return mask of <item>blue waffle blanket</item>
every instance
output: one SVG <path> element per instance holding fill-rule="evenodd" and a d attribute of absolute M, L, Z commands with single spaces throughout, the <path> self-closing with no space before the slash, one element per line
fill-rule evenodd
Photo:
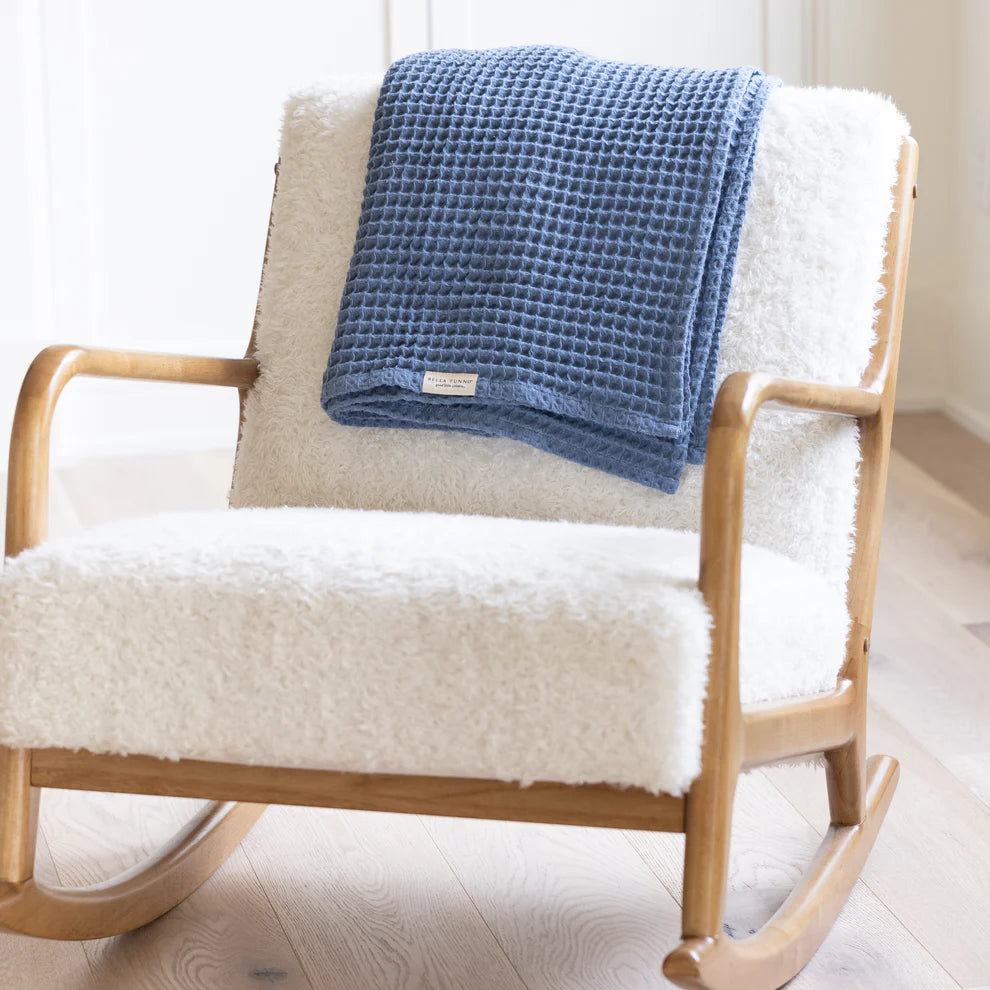
<path fill-rule="evenodd" d="M 750 182 L 759 122 L 772 83 L 753 67 L 711 71 L 619 63 L 552 46 L 476 51 L 448 50 L 416 54 L 393 63 L 385 77 L 375 114 L 361 216 L 322 392 L 323 408 L 341 425 L 455 430 L 486 436 L 508 436 L 572 460 L 669 492 L 676 491 L 686 461 L 701 462 L 713 401 L 719 339 Z"/>

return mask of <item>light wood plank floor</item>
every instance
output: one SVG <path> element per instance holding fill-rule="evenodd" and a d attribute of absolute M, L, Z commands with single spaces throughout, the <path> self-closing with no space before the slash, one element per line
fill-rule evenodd
<path fill-rule="evenodd" d="M 68 945 L 0 935 L 0 987 L 12 990 L 233 990 L 262 987 L 363 990 L 438 988 L 610 990 L 664 987 L 660 961 L 677 938 L 682 836 L 272 807 L 218 874 L 176 910 L 139 933 L 99 942 Z M 871 750 L 893 753 L 903 762 L 900 789 L 861 883 L 821 952 L 792 986 L 806 990 L 931 990 L 990 987 L 990 513 L 989 449 L 941 417 L 912 415 L 896 430 L 878 598 L 871 683 Z M 744 778 L 737 805 L 729 926 L 738 935 L 754 930 L 779 904 L 811 854 L 828 818 L 821 770 L 788 766 Z M 51 792 L 43 800 L 39 871 L 67 883 L 90 882 L 132 864 L 191 814 L 195 801 Z M 231 461 L 226 453 L 82 463 L 57 471 L 53 486 L 53 536 L 130 513 L 223 505 Z"/>

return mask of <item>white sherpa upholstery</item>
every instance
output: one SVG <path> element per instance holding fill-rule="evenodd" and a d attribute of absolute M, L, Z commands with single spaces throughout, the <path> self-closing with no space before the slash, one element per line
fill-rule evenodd
<path fill-rule="evenodd" d="M 670 496 L 506 439 L 488 439 L 446 432 L 342 427 L 325 416 L 318 399 L 358 220 L 377 83 L 316 90 L 288 102 L 271 240 L 261 299 L 257 346 L 262 376 L 249 397 L 231 496 L 234 506 L 317 505 L 407 511 L 439 511 L 698 530 L 702 468 L 688 465 L 678 494 Z M 771 94 L 760 135 L 753 180 L 722 338 L 719 379 L 736 370 L 754 370 L 839 384 L 857 384 L 868 362 L 899 144 L 908 127 L 891 103 L 878 96 L 845 90 L 783 88 Z M 856 426 L 852 421 L 766 410 L 753 431 L 747 484 L 746 539 L 813 567 L 836 587 L 845 587 L 853 527 L 858 451 Z"/>
<path fill-rule="evenodd" d="M 664 530 L 462 516 L 287 508 L 171 514 L 113 524 L 30 550 L 10 562 L 0 586 L 0 742 L 284 765 L 575 782 L 606 780 L 680 794 L 698 773 L 710 616 L 696 587 L 698 537 Z M 744 700 L 776 699 L 830 688 L 845 634 L 844 597 L 811 571 L 763 548 L 746 548 L 743 570 L 741 681 Z"/>

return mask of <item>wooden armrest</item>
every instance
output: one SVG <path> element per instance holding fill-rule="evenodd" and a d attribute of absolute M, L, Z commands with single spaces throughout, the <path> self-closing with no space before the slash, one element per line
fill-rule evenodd
<path fill-rule="evenodd" d="M 710 578 L 712 567 L 705 564 L 717 562 L 720 570 L 726 570 L 726 556 L 738 556 L 742 538 L 743 495 L 746 461 L 750 433 L 757 413 L 764 404 L 775 403 L 797 409 L 871 419 L 880 413 L 882 402 L 881 385 L 873 387 L 835 386 L 781 378 L 758 372 L 738 372 L 728 376 L 722 384 L 715 401 L 707 438 L 702 505 L 701 540 L 702 553 L 701 588 L 706 591 L 706 575 Z"/>
<path fill-rule="evenodd" d="M 251 386 L 258 374 L 258 365 L 254 358 L 222 358 L 108 350 L 67 345 L 49 347 L 40 352 L 27 371 L 18 398 L 10 441 L 6 530 L 6 555 L 11 556 L 42 541 L 46 534 L 48 506 L 49 445 L 52 416 L 60 394 L 69 380 L 78 375 L 114 378 L 228 386 L 244 390 Z"/>
<path fill-rule="evenodd" d="M 258 365 L 254 358 L 226 358 L 101 349 L 72 345 L 60 345 L 46 348 L 37 355 L 26 374 L 19 397 L 19 404 L 26 398 L 48 396 L 53 404 L 64 385 L 76 375 L 228 386 L 242 388 L 249 387 L 257 377 Z"/>
<path fill-rule="evenodd" d="M 709 717 L 721 719 L 724 707 L 739 708 L 738 648 L 745 471 L 750 433 L 758 410 L 769 402 L 797 409 L 872 419 L 881 413 L 884 375 L 869 387 L 835 386 L 791 380 L 757 372 L 739 372 L 726 377 L 715 400 L 707 441 L 702 500 L 699 585 L 714 620 L 710 673 L 711 681 L 719 686 L 712 693 Z"/>
<path fill-rule="evenodd" d="M 868 417 L 878 414 L 881 404 L 881 392 L 874 389 L 854 386 L 835 386 L 781 378 L 758 372 L 738 372 L 728 376 L 719 390 L 713 410 L 711 427 L 728 427 L 745 430 L 747 435 L 757 412 L 762 405 L 772 402 L 804 410 L 859 417 Z"/>

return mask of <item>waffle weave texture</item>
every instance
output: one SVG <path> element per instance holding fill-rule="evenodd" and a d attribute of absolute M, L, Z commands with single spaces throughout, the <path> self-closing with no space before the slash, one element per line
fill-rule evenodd
<path fill-rule="evenodd" d="M 386 74 L 375 115 L 360 222 L 322 392 L 323 408 L 341 425 L 439 429 L 513 438 L 575 461 L 668 492 L 676 491 L 686 461 L 701 462 L 713 401 L 718 344 L 750 182 L 760 119 L 772 81 L 752 67 L 713 71 L 620 63 L 550 46 L 479 51 L 450 50 L 417 54 L 394 63 Z M 423 394 L 425 372 L 478 375 L 473 395 Z"/>

